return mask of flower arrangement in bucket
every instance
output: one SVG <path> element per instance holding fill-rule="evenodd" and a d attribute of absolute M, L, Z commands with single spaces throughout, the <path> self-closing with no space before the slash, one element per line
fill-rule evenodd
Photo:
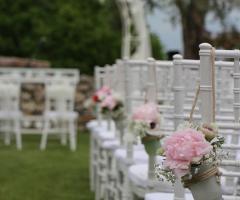
<path fill-rule="evenodd" d="M 121 120 L 124 118 L 124 109 L 123 100 L 120 95 L 117 94 L 117 93 L 113 93 L 106 96 L 106 97 L 100 104 L 100 106 L 102 114 L 106 115 L 110 115 L 112 119 L 116 121 Z"/>
<path fill-rule="evenodd" d="M 119 132 L 120 140 L 122 144 L 123 142 L 123 135 L 125 124 L 124 125 L 125 119 L 124 106 L 122 97 L 119 94 L 112 92 L 112 94 L 110 94 L 101 102 L 100 106 L 102 114 L 107 118 L 109 118 L 113 119 Z"/>
<path fill-rule="evenodd" d="M 112 93 L 111 89 L 107 86 L 103 86 L 103 87 L 94 92 L 94 94 L 84 102 L 84 107 L 88 109 L 88 108 L 92 108 L 91 109 L 95 107 L 96 105 L 101 103 L 106 97 Z"/>
<path fill-rule="evenodd" d="M 185 123 L 180 125 L 177 131 L 172 134 L 171 136 L 167 137 L 163 143 L 163 156 L 166 156 L 162 166 L 160 165 L 156 166 L 156 173 L 157 177 L 161 180 L 166 180 L 174 183 L 177 177 L 181 179 L 184 186 L 190 189 L 192 192 L 194 199 L 205 199 L 204 195 L 209 194 L 213 196 L 217 194 L 217 198 L 213 199 L 221 199 L 220 176 L 218 168 L 218 164 L 222 157 L 221 147 L 224 142 L 224 138 L 217 135 L 217 128 L 215 124 L 208 124 L 196 125 L 192 123 Z"/>
<path fill-rule="evenodd" d="M 142 142 L 144 145 L 146 150 L 149 155 L 155 155 L 157 150 L 159 147 L 160 143 L 159 141 L 163 136 L 159 134 L 158 128 L 160 124 L 160 118 L 156 103 L 149 102 L 151 103 L 146 103 L 138 107 L 133 113 L 129 127 L 130 129 L 130 136 L 128 136 L 132 141 L 136 140 L 137 137 L 140 137 Z"/>
<path fill-rule="evenodd" d="M 96 91 L 92 97 L 93 104 L 94 103 L 101 103 L 107 96 L 112 94 L 112 93 L 111 89 L 107 86 L 103 86 L 103 87 Z"/>

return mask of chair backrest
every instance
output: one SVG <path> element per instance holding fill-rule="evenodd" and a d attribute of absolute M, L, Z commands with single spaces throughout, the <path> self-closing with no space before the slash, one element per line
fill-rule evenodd
<path fill-rule="evenodd" d="M 173 80 L 174 82 L 173 75 L 173 62 L 171 61 L 160 61 L 156 60 L 156 68 L 157 86 L 158 93 L 157 96 L 159 104 L 170 105 L 171 102 L 173 98 L 172 88 Z"/>
<path fill-rule="evenodd" d="M 54 68 L 56 69 L 50 68 L 16 68 L 9 67 L 5 68 L 0 68 L 0 77 L 5 75 L 9 75 L 11 76 L 16 75 L 20 78 L 22 83 L 43 83 L 47 80 L 61 79 L 68 80 L 75 83 L 76 85 L 80 80 L 80 75 L 79 70 L 75 69 L 64 69 Z"/>
<path fill-rule="evenodd" d="M 19 112 L 20 110 L 20 87 L 21 85 L 19 76 L 11 74 L 6 74 L 8 75 L 0 76 L 1 92 L 1 101 L 5 103 L 3 103 L 4 108 L 3 109 L 9 112 Z"/>
<path fill-rule="evenodd" d="M 105 80 L 104 82 L 106 68 L 97 66 L 95 66 L 94 70 L 95 86 L 95 90 L 97 90 L 104 86 L 105 82 Z M 102 116 L 101 114 L 100 107 L 98 104 L 96 107 L 96 115 L 98 123 L 101 124 L 102 120 Z"/>
<path fill-rule="evenodd" d="M 125 101 L 125 80 L 124 69 L 123 62 L 124 64 L 123 60 L 119 60 L 121 59 L 117 60 L 115 66 L 114 64 L 115 70 L 113 84 L 114 90 L 122 96 L 124 101 Z"/>
<path fill-rule="evenodd" d="M 7 89 L 7 85 L 4 81 L 0 79 L 0 95 L 1 93 L 0 98 L 0 112 L 4 112 L 7 111 L 7 95 L 8 91 Z"/>
<path fill-rule="evenodd" d="M 52 82 L 46 85 L 46 90 L 45 88 L 46 93 L 45 102 L 45 111 L 49 111 L 53 110 L 57 112 L 72 112 L 74 109 L 75 89 L 76 89 L 75 85 L 68 84 L 70 83 L 62 80 L 55 80 L 55 82 Z"/>
<path fill-rule="evenodd" d="M 222 88 L 225 83 L 227 88 L 232 85 L 233 85 L 232 91 L 230 88 L 223 90 L 227 97 L 223 102 L 219 102 L 225 105 L 231 103 L 233 110 L 232 115 L 232 119 L 227 122 L 222 123 L 220 122 L 218 123 L 219 127 L 219 132 L 222 133 L 221 131 L 225 131 L 225 137 L 227 134 L 231 136 L 230 144 L 224 146 L 230 149 L 235 150 L 228 158 L 233 160 L 222 161 L 226 170 L 222 175 L 229 177 L 234 177 L 236 178 L 227 179 L 227 184 L 225 185 L 231 186 L 236 185 L 236 181 L 240 176 L 239 165 L 239 161 L 236 160 L 239 154 L 236 150 L 240 149 L 239 140 L 239 132 L 240 128 L 239 124 L 240 110 L 240 67 L 239 63 L 240 55 L 240 50 L 217 50 L 213 49 L 211 45 L 206 43 L 200 44 L 200 74 L 201 84 L 200 88 L 201 106 L 201 110 L 203 122 L 211 122 L 214 116 L 212 110 L 214 105 L 213 98 L 211 94 L 213 88 L 211 83 L 212 79 L 216 79 L 220 82 L 221 80 L 216 78 L 216 75 L 212 75 L 212 68 L 217 59 L 232 59 L 234 63 L 229 63 L 228 67 L 232 68 L 233 73 L 228 71 L 228 76 L 224 74 L 224 79 L 222 79 L 222 84 L 220 88 Z M 232 79 L 232 82 L 228 81 Z M 226 104 L 225 100 L 228 102 Z M 228 85 L 226 83 L 230 83 Z"/>
<path fill-rule="evenodd" d="M 130 117 L 135 107 L 144 103 L 146 94 L 146 89 L 147 81 L 146 83 L 147 76 L 146 74 L 148 65 L 147 61 L 133 60 L 129 60 L 125 59 L 123 62 L 124 67 L 125 87 L 125 106 L 126 112 L 128 115 L 128 117 Z"/>

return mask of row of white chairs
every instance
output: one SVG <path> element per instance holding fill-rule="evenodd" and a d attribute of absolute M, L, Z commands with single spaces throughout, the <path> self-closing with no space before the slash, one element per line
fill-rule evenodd
<path fill-rule="evenodd" d="M 12 132 L 16 137 L 17 149 L 22 149 L 22 133 L 38 133 L 42 134 L 40 145 L 40 149 L 45 150 L 47 143 L 47 138 L 50 133 L 58 133 L 60 136 L 61 142 L 64 146 L 67 142 L 67 135 L 69 135 L 70 147 L 73 152 L 76 148 L 76 122 L 78 115 L 78 113 L 74 111 L 74 104 L 76 84 L 79 82 L 79 72 L 76 70 L 32 69 L 31 69 L 0 68 L 0 124 L 1 122 L 0 131 L 4 133 L 4 142 L 6 145 L 10 144 Z M 30 83 L 34 84 L 39 83 L 44 84 L 45 98 L 45 108 L 43 114 L 38 116 L 34 115 L 31 116 L 23 114 L 20 108 L 20 104 L 21 86 L 26 83 Z M 39 125 L 35 127 L 26 127 L 26 123 L 30 125 L 32 121 Z"/>
<path fill-rule="evenodd" d="M 153 95 L 157 96 L 159 107 L 159 111 L 164 118 L 162 125 L 162 131 L 166 134 L 171 134 L 182 121 L 188 117 L 198 80 L 200 83 L 200 99 L 193 119 L 198 121 L 209 122 L 212 114 L 211 93 L 211 77 L 212 47 L 208 44 L 200 44 L 200 60 L 190 60 L 184 59 L 179 55 L 175 55 L 173 62 L 148 60 L 144 61 L 119 60 L 115 65 L 102 68 L 95 67 L 96 89 L 106 84 L 121 94 L 125 97 L 125 105 L 127 113 L 130 114 L 135 107 L 143 102 L 146 94 L 152 94 L 147 98 L 152 98 Z M 91 155 L 90 166 L 91 188 L 95 193 L 96 200 L 101 199 L 131 199 L 138 198 L 150 200 L 159 199 L 174 199 L 183 199 L 186 191 L 186 198 L 192 198 L 188 191 L 184 190 L 179 182 L 173 187 L 169 184 L 158 182 L 148 175 L 153 173 L 152 164 L 152 159 L 148 159 L 148 156 L 141 145 L 134 146 L 130 143 L 120 144 L 119 140 L 115 132 L 113 122 L 111 130 L 107 130 L 107 122 L 103 121 L 98 108 L 97 120 L 88 124 L 88 126 L 91 131 Z M 224 166 L 222 182 L 223 186 L 224 199 L 239 199 L 239 189 L 238 183 L 239 171 L 237 167 L 240 163 L 236 160 L 238 156 L 238 151 L 240 147 L 238 143 L 239 137 L 239 90 L 240 86 L 239 77 L 239 62 L 240 54 L 238 50 L 234 51 L 230 50 L 216 50 L 215 54 L 217 58 L 232 58 L 234 62 L 229 62 L 218 60 L 214 60 L 216 71 L 216 118 L 220 134 L 224 135 L 227 141 L 225 148 L 234 152 L 231 155 L 230 159 L 222 162 Z M 161 157 L 156 159 L 161 161 Z"/>

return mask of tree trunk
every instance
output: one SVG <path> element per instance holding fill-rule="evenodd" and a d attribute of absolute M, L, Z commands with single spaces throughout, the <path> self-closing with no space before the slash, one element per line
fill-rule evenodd
<path fill-rule="evenodd" d="M 180 11 L 182 22 L 182 28 L 184 47 L 184 57 L 188 59 L 198 59 L 199 57 L 199 44 L 203 42 L 208 42 L 209 40 L 209 34 L 205 29 L 205 18 L 207 11 L 208 7 L 207 5 L 203 6 L 202 7 L 202 3 L 198 3 L 201 1 L 197 1 L 193 0 L 187 5 L 184 5 L 184 7 L 181 7 Z"/>

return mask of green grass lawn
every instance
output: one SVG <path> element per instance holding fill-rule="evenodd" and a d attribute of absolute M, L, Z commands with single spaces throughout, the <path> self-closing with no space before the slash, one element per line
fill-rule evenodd
<path fill-rule="evenodd" d="M 0 200 L 94 200 L 93 195 L 89 190 L 89 136 L 86 132 L 79 135 L 78 142 L 78 148 L 76 152 L 70 152 L 68 146 L 65 147 L 61 146 L 59 140 L 55 138 L 49 138 L 46 151 L 42 152 L 39 149 L 40 136 L 23 136 L 23 151 L 17 151 L 14 143 L 9 147 L 4 146 L 2 141 L 0 141 Z"/>

